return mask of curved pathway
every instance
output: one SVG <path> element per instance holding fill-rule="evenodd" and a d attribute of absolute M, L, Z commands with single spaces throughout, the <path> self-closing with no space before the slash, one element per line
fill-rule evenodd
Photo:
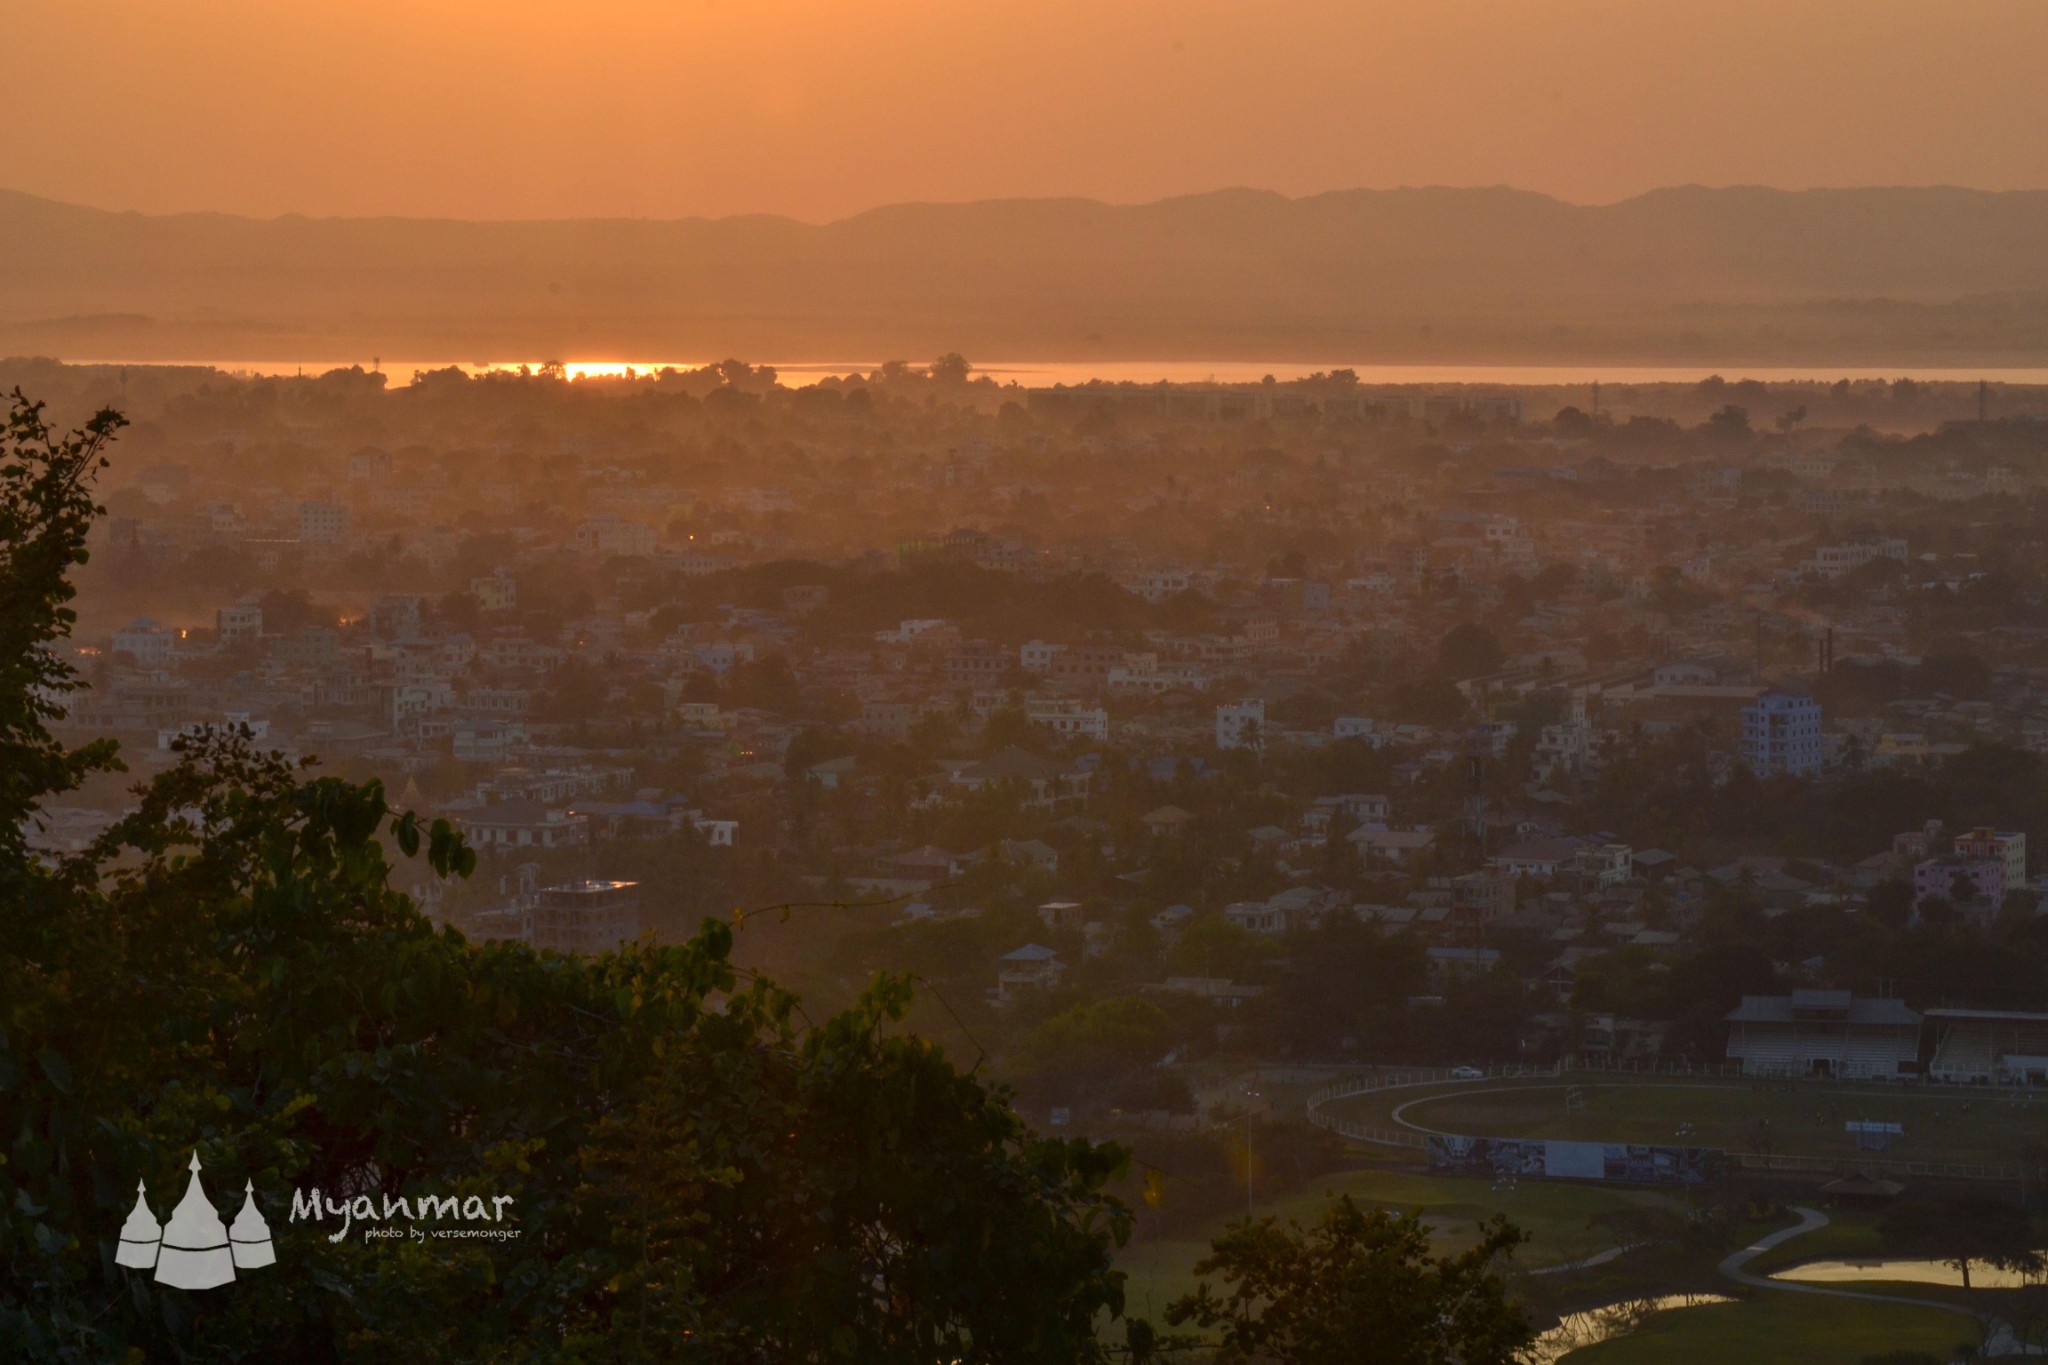
<path fill-rule="evenodd" d="M 1577 1260 L 1531 1269 L 1528 1273 L 1536 1276 L 1565 1273 L 1596 1267 L 1610 1263 L 1630 1251 L 1649 1244 L 1645 1242 L 1636 1242 L 1608 1248 Z"/>
<path fill-rule="evenodd" d="M 1464 1099 L 1481 1095 L 1612 1088 L 1645 1089 L 1652 1088 L 1702 1090 L 1743 1088 L 1738 1086 L 1685 1082 L 1618 1082 L 1608 1081 L 1558 1082 L 1493 1086 L 1482 1089 L 1449 1090 L 1408 1100 L 1393 1108 L 1389 1115 L 1391 1121 L 1404 1128 L 1429 1136 L 1453 1136 L 1406 1117 L 1407 1110 L 1449 1099 Z M 1546 1140 L 1532 1137 L 1514 1140 Z"/>
<path fill-rule="evenodd" d="M 1981 1316 L 1958 1304 L 1897 1294 L 1863 1292 L 1781 1280 L 1748 1272 L 1744 1267 L 1757 1257 L 1783 1243 L 1827 1225 L 1830 1220 L 1820 1211 L 1807 1207 L 1794 1207 L 1791 1211 L 1799 1216 L 1799 1223 L 1766 1235 L 1747 1247 L 1730 1254 L 1719 1263 L 1718 1270 L 1725 1277 L 1748 1287 L 1896 1304 L 1947 1311 L 1982 1322 Z M 1984 1352 L 1988 1356 L 2042 1354 L 2041 1349 L 2017 1344 L 2009 1324 L 1993 1319 Z"/>

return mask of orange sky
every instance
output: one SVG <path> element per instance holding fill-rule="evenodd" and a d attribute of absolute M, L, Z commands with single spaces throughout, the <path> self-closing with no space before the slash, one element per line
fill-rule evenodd
<path fill-rule="evenodd" d="M 9 0 L 6 112 L 0 119 L 0 185 L 109 208 L 497 217 L 783 213 L 818 221 L 890 201 L 1074 194 L 1127 202 L 1236 184 L 1303 194 L 1351 186 L 1509 183 L 1593 203 L 1672 183 L 1818 185 L 1951 183 L 1986 188 L 2048 188 L 2048 4 L 2041 0 L 513 0 Z"/>

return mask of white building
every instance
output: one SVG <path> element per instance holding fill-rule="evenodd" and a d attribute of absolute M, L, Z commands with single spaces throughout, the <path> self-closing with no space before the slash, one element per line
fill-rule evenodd
<path fill-rule="evenodd" d="M 1253 698 L 1218 707 L 1216 711 L 1216 744 L 1219 749 L 1262 748 L 1265 722 L 1264 699 Z"/>
<path fill-rule="evenodd" d="M 1105 743 L 1109 737 L 1108 713 L 1101 707 L 1083 707 L 1071 700 L 1059 699 L 1027 703 L 1026 715 L 1031 724 L 1047 727 L 1064 739 L 1081 738 Z"/>
<path fill-rule="evenodd" d="M 1998 862 L 2003 866 L 2003 883 L 2006 888 L 2019 889 L 2027 885 L 2026 836 L 2024 832 L 1999 830 L 1980 826 L 1965 834 L 1958 834 L 1953 841 L 1953 852 L 1960 856 Z"/>
<path fill-rule="evenodd" d="M 517 604 L 516 579 L 509 568 L 501 566 L 487 576 L 472 578 L 469 589 L 480 610 L 487 611 L 509 610 Z"/>
<path fill-rule="evenodd" d="M 473 811 L 461 817 L 460 823 L 467 839 L 475 846 L 484 849 L 581 847 L 589 842 L 589 822 L 587 817 L 567 809 L 546 807 L 533 801 L 508 801 Z"/>
<path fill-rule="evenodd" d="M 648 557 L 656 553 L 657 537 L 653 527 L 643 523 L 624 520 L 616 514 L 606 513 L 590 517 L 578 526 L 574 534 L 574 548 L 580 552 L 607 556 Z"/>
<path fill-rule="evenodd" d="M 1809 776 L 1819 771 L 1823 763 L 1822 706 L 1813 697 L 1782 691 L 1769 691 L 1742 709 L 1740 757 L 1758 777 L 1784 775 Z"/>
<path fill-rule="evenodd" d="M 537 949 L 588 955 L 602 954 L 640 937 L 639 884 L 627 881 L 586 879 L 542 889 L 532 913 L 531 944 Z"/>
<path fill-rule="evenodd" d="M 267 718 L 257 717 L 246 711 L 232 711 L 226 713 L 221 722 L 193 721 L 178 727 L 159 729 L 157 743 L 158 750 L 169 750 L 176 742 L 202 740 L 212 733 L 244 733 L 251 742 L 260 744 L 268 740 L 270 723 Z"/>
<path fill-rule="evenodd" d="M 1283 908 L 1267 902 L 1240 902 L 1227 905 L 1223 912 L 1225 921 L 1251 933 L 1265 935 L 1280 935 L 1287 929 L 1287 917 Z"/>
<path fill-rule="evenodd" d="M 1034 640 L 1020 647 L 1019 654 L 1019 666 L 1025 671 L 1033 673 L 1048 673 L 1053 669 L 1057 656 L 1065 652 L 1066 645 Z"/>
<path fill-rule="evenodd" d="M 1149 602 L 1158 603 L 1188 591 L 1192 585 L 1191 575 L 1184 570 L 1169 570 L 1149 573 L 1141 577 L 1135 586 L 1135 593 Z"/>
<path fill-rule="evenodd" d="M 875 638 L 879 643 L 900 644 L 910 644 L 929 632 L 946 626 L 945 619 L 906 619 L 895 629 L 876 632 Z"/>
<path fill-rule="evenodd" d="M 1822 1076 L 1836 1078 L 1893 1078 L 1916 1073 L 1922 1017 L 1896 998 L 1854 997 L 1846 990 L 1799 989 L 1786 996 L 1743 996 L 1740 1005 L 1727 1016 L 1730 1032 L 1726 1055 L 1739 1061 L 1746 1076 Z"/>
<path fill-rule="evenodd" d="M 111 647 L 114 653 L 130 655 L 140 665 L 152 667 L 161 665 L 169 661 L 176 647 L 177 634 L 152 618 L 140 617 L 113 634 Z"/>
<path fill-rule="evenodd" d="M 263 615 L 259 597 L 250 593 L 229 606 L 220 608 L 216 612 L 217 639 L 224 645 L 260 639 L 263 626 Z"/>
<path fill-rule="evenodd" d="M 1377 730 L 1372 718 L 1360 716 L 1340 716 L 1335 719 L 1333 726 L 1333 737 L 1337 740 L 1355 740 L 1365 742 L 1375 749 L 1383 747 L 1391 739 L 1387 733 Z"/>
<path fill-rule="evenodd" d="M 1032 942 L 1004 955 L 997 964 L 997 983 L 994 994 L 998 1001 L 1010 1001 L 1022 992 L 1049 988 L 1057 985 L 1066 968 L 1055 950 Z"/>
<path fill-rule="evenodd" d="M 752 643 L 743 641 L 705 644 L 688 646 L 686 653 L 691 664 L 714 674 L 723 675 L 742 662 L 753 662 L 755 655 Z"/>
<path fill-rule="evenodd" d="M 1907 542 L 1900 538 L 1875 538 L 1843 545 L 1817 547 L 1812 557 L 1800 566 L 1805 576 L 1834 579 L 1879 559 L 1903 563 L 1907 557 Z"/>
<path fill-rule="evenodd" d="M 459 763 L 491 763 L 503 761 L 513 750 L 524 743 L 527 737 L 524 728 L 492 720 L 465 720 L 454 725 L 451 736 L 453 758 Z"/>
<path fill-rule="evenodd" d="M 302 541 L 321 544 L 337 544 L 347 538 L 349 518 L 348 508 L 316 500 L 301 502 L 299 510 L 299 537 Z"/>

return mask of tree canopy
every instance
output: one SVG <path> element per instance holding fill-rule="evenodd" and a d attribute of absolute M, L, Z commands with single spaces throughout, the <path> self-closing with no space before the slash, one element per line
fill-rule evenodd
<path fill-rule="evenodd" d="M 1121 1277 L 1110 1261 L 1130 1218 L 1104 1190 L 1124 1160 L 1116 1147 L 1036 1138 L 994 1089 L 900 1026 L 910 990 L 885 976 L 847 1013 L 813 1023 L 793 995 L 734 966 L 729 928 L 712 920 L 684 944 L 639 943 L 597 958 L 564 957 L 436 929 L 390 882 L 392 853 L 459 877 L 475 864 L 453 829 L 390 810 L 382 785 L 317 776 L 230 733 L 188 743 L 174 767 L 138 789 L 136 808 L 82 854 L 38 855 L 27 836 L 44 801 L 118 761 L 109 743 L 70 749 L 50 732 L 75 681 L 60 649 L 70 626 L 68 570 L 85 559 L 94 478 L 120 417 L 104 412 L 82 431 L 58 435 L 19 394 L 0 451 L 0 1130 L 0 1162 L 14 1193 L 0 1210 L 0 1359 L 447 1360 L 1062 1362 L 1101 1358 L 1097 1321 L 1122 1311 Z M 114 1264 L 117 1237 L 140 1180 L 166 1209 L 196 1152 L 217 1197 L 247 1182 L 274 1229 L 277 1263 L 221 1289 L 189 1293 Z M 504 1240 L 372 1240 L 286 1217 L 297 1192 L 334 1196 L 510 1196 Z"/>
<path fill-rule="evenodd" d="M 1534 1336 L 1525 1315 L 1508 1297 L 1496 1267 L 1526 1236 L 1499 1217 L 1482 1226 L 1480 1243 L 1458 1255 L 1432 1255 L 1429 1230 L 1418 1215 L 1362 1209 L 1347 1196 L 1337 1200 L 1311 1228 L 1267 1218 L 1234 1223 L 1195 1270 L 1197 1275 L 1221 1274 L 1231 1289 L 1220 1297 L 1206 1282 L 1168 1307 L 1166 1320 L 1220 1331 L 1224 1361 L 1286 1361 L 1293 1365 L 1344 1365 L 1365 1358 L 1384 1365 L 1511 1365 Z"/>

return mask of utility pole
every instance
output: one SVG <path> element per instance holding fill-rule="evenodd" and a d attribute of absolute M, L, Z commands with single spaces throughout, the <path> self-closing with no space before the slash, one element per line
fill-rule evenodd
<path fill-rule="evenodd" d="M 1245 1094 L 1245 1171 L 1248 1221 L 1255 1216 L 1254 1202 L 1252 1128 L 1254 1113 L 1251 1102 L 1259 1097 L 1259 1092 L 1247 1087 Z"/>
<path fill-rule="evenodd" d="M 1249 1222 L 1255 1215 L 1254 1200 L 1252 1143 L 1252 1110 L 1247 1105 L 1246 1114 L 1245 1143 L 1245 1154 L 1247 1197 L 1247 1218 Z"/>

